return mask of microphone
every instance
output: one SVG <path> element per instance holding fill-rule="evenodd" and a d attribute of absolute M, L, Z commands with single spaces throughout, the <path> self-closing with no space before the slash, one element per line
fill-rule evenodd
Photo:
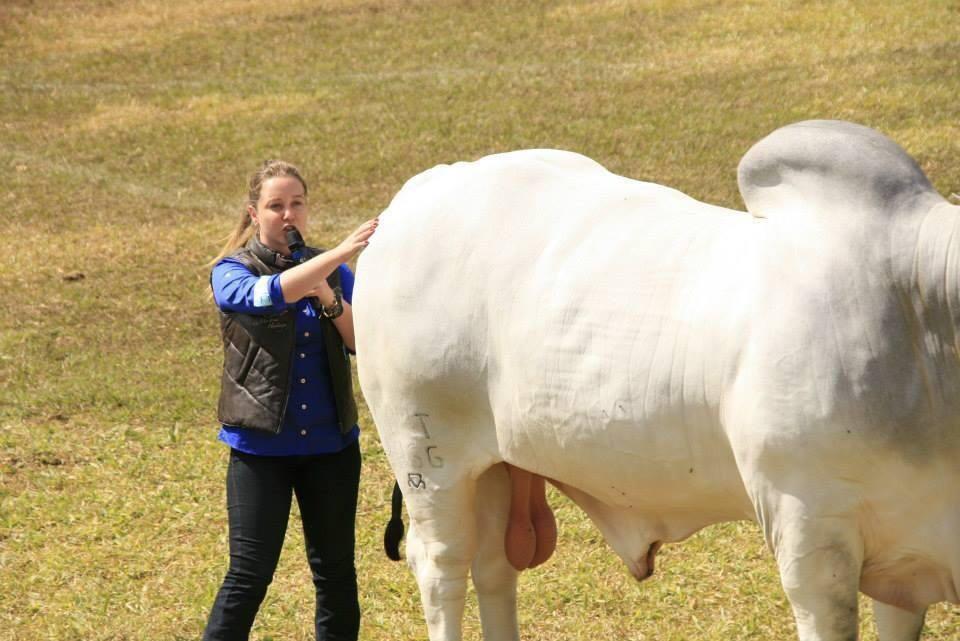
<path fill-rule="evenodd" d="M 306 258 L 304 254 L 305 242 L 297 227 L 292 227 L 286 231 L 286 237 L 291 256 L 295 263 L 298 264 L 305 262 Z"/>

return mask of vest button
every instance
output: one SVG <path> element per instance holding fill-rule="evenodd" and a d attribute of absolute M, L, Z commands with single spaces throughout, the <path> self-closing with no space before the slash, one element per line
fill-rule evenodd
<path fill-rule="evenodd" d="M 301 384 L 305 384 L 306 383 L 306 379 L 305 378 L 301 378 L 300 381 Z"/>
<path fill-rule="evenodd" d="M 301 404 L 301 408 L 302 410 L 306 410 L 307 408 L 307 404 Z"/>
<path fill-rule="evenodd" d="M 309 331 L 305 331 L 304 333 L 304 337 L 309 337 L 310 335 Z"/>
<path fill-rule="evenodd" d="M 301 436 L 306 436 L 307 434 L 307 430 L 303 429 L 300 432 Z"/>
<path fill-rule="evenodd" d="M 299 356 L 301 359 L 305 358 L 305 353 L 300 353 Z"/>

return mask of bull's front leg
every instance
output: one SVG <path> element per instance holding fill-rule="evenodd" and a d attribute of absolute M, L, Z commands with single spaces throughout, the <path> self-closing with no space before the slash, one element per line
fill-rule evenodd
<path fill-rule="evenodd" d="M 858 593 L 862 562 L 862 545 L 859 533 L 853 521 L 836 510 L 825 509 L 811 510 L 822 506 L 805 505 L 802 498 L 788 494 L 766 502 L 760 516 L 768 543 L 773 550 L 779 567 L 781 581 L 794 612 L 800 641 L 856 641 L 858 637 Z"/>
<path fill-rule="evenodd" d="M 875 621 L 877 625 L 879 641 L 919 641 L 924 624 L 926 609 L 916 612 L 905 610 L 874 600 L 873 604 Z"/>

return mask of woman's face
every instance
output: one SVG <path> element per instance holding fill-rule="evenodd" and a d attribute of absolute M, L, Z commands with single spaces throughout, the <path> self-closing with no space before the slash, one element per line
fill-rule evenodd
<path fill-rule="evenodd" d="M 268 178 L 261 186 L 260 197 L 255 208 L 248 204 L 248 211 L 254 222 L 258 224 L 260 241 L 268 247 L 285 255 L 289 255 L 285 232 L 294 226 L 305 235 L 308 215 L 305 189 L 297 178 L 290 176 Z"/>

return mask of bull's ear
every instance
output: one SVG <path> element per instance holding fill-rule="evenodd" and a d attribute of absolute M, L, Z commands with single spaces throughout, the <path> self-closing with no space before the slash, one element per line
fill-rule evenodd
<path fill-rule="evenodd" d="M 787 215 L 808 215 L 831 218 L 838 216 L 890 216 L 909 210 L 926 209 L 942 199 L 914 160 L 892 140 L 870 128 L 842 121 L 813 120 L 796 123 L 778 129 L 755 144 L 743 157 L 738 168 L 739 188 L 747 208 L 753 216 L 771 219 Z"/>

